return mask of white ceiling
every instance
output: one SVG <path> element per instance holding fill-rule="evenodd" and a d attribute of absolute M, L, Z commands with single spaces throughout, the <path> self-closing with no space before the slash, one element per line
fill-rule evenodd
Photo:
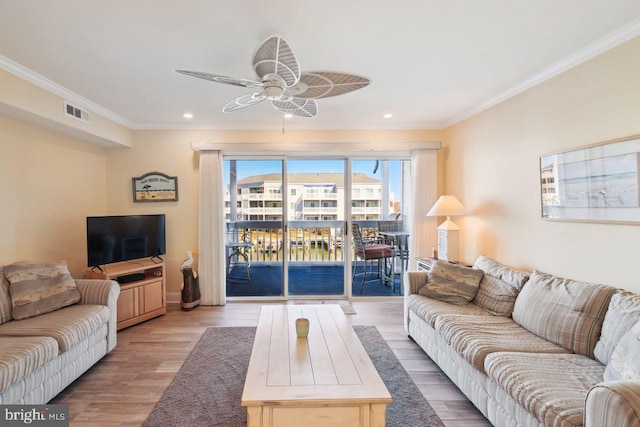
<path fill-rule="evenodd" d="M 371 86 L 343 96 L 318 100 L 319 114 L 314 119 L 295 118 L 286 120 L 288 129 L 421 129 L 445 127 L 640 33 L 640 0 L 399 0 L 395 1 L 363 0 L 226 0 L 1 0 L 0 7 L 0 65 L 33 77 L 90 108 L 134 129 L 160 128 L 277 129 L 282 126 L 283 116 L 266 103 L 229 114 L 220 111 L 227 102 L 251 90 L 223 85 L 178 74 L 173 69 L 194 70 L 254 79 L 250 58 L 258 44 L 270 35 L 281 35 L 291 44 L 303 71 L 323 70 L 351 72 L 372 78 Z M 195 115 L 190 121 L 182 117 L 187 110 Z M 394 113 L 391 119 L 382 118 L 386 112 Z"/>

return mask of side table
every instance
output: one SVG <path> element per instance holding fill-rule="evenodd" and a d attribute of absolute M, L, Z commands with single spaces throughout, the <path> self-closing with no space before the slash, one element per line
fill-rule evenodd
<path fill-rule="evenodd" d="M 436 260 L 435 258 L 431 257 L 418 257 L 416 258 L 417 264 L 417 271 L 428 271 L 432 268 L 433 264 Z"/>
<path fill-rule="evenodd" d="M 435 261 L 446 262 L 457 264 L 468 267 L 471 267 L 471 265 L 463 264 L 463 263 L 440 260 L 432 257 L 416 257 L 417 265 L 417 271 L 430 271 Z"/>

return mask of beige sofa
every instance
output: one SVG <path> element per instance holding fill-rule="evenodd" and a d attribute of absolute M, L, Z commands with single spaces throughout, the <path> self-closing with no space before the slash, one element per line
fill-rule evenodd
<path fill-rule="evenodd" d="M 640 358 L 636 341 L 640 340 L 640 296 L 607 286 L 569 280 L 538 272 L 530 274 L 516 271 L 482 255 L 473 266 L 485 272 L 472 299 L 467 305 L 456 305 L 423 295 L 428 294 L 430 275 L 437 284 L 438 272 L 408 272 L 405 276 L 405 326 L 408 333 L 486 417 L 494 426 L 537 426 L 640 427 L 640 377 L 637 369 Z M 636 364 L 636 372 L 624 372 L 620 381 L 605 381 L 604 377 L 620 378 L 620 362 Z M 629 349 L 620 350 L 621 344 L 630 340 L 636 345 L 635 354 L 625 354 Z"/>
<path fill-rule="evenodd" d="M 45 404 L 81 375 L 116 346 L 116 313 L 117 299 L 120 291 L 118 283 L 110 280 L 75 280 L 79 294 L 78 302 L 50 312 L 15 321 L 12 316 L 11 295 L 9 291 L 10 284 L 0 268 L 2 282 L 0 289 L 0 404 Z"/>

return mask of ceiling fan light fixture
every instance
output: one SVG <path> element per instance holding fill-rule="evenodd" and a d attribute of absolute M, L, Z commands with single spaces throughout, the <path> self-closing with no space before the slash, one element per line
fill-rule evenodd
<path fill-rule="evenodd" d="M 183 115 L 184 118 L 187 119 L 191 119 L 193 118 L 193 114 L 189 112 L 185 112 Z"/>
<path fill-rule="evenodd" d="M 282 97 L 284 93 L 284 89 L 278 86 L 265 86 L 264 91 L 265 96 L 269 99 L 272 100 L 278 100 Z"/>
<path fill-rule="evenodd" d="M 289 113 L 285 113 L 287 114 L 284 114 L 284 118 L 287 118 L 288 119 L 293 117 L 293 115 Z"/>
<path fill-rule="evenodd" d="M 393 116 L 393 114 L 389 113 L 385 113 L 383 117 L 386 119 L 392 118 Z"/>

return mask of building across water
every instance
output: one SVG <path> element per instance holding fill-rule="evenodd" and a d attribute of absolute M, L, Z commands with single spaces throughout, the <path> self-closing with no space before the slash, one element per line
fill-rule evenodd
<path fill-rule="evenodd" d="M 236 187 L 236 220 L 253 220 L 257 221 L 272 220 L 281 221 L 284 210 L 288 220 L 314 220 L 327 221 L 344 219 L 344 208 L 345 192 L 344 173 L 292 173 L 287 176 L 288 206 L 283 210 L 282 184 L 282 175 L 276 173 L 251 176 L 238 180 Z M 355 173 L 352 175 L 351 210 L 353 220 L 373 220 L 382 219 L 382 184 L 380 180 L 368 176 L 364 173 Z M 231 194 L 228 190 L 225 199 L 225 213 L 227 221 L 231 220 Z M 391 201 L 389 211 L 394 213 L 397 203 Z M 389 200 L 394 201 L 393 194 L 390 194 Z"/>

